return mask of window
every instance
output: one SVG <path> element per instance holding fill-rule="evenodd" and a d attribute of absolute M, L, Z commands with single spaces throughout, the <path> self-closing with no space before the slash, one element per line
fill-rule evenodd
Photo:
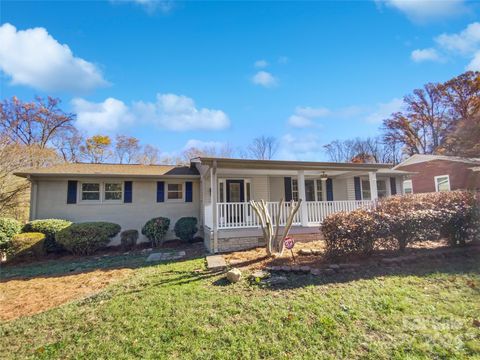
<path fill-rule="evenodd" d="M 298 190 L 298 183 L 297 179 L 292 179 L 292 198 L 294 201 L 298 201 L 299 197 Z"/>
<path fill-rule="evenodd" d="M 370 181 L 368 180 L 362 180 L 361 182 L 362 194 L 362 199 L 365 200 L 371 200 L 371 196 Z M 385 180 L 377 180 L 377 192 L 378 198 L 388 197 L 387 187 L 387 184 Z"/>
<path fill-rule="evenodd" d="M 81 191 L 82 191 L 81 197 L 82 201 L 100 201 L 100 183 L 82 183 Z"/>
<path fill-rule="evenodd" d="M 316 201 L 323 201 L 322 183 L 322 180 L 315 180 L 316 182 L 316 190 L 317 196 Z"/>
<path fill-rule="evenodd" d="M 361 181 L 362 195 L 362 199 L 365 200 L 369 200 L 371 199 L 370 182 L 369 180 L 363 180 Z"/>
<path fill-rule="evenodd" d="M 182 200 L 183 198 L 183 184 L 181 183 L 168 183 L 167 186 L 167 200 Z"/>
<path fill-rule="evenodd" d="M 117 201 L 122 200 L 123 191 L 122 184 L 123 183 L 105 183 L 104 195 L 104 199 L 107 201 Z"/>
<path fill-rule="evenodd" d="M 380 198 L 387 197 L 387 188 L 386 181 L 384 180 L 377 180 L 377 189 L 378 197 Z"/>
<path fill-rule="evenodd" d="M 305 193 L 306 201 L 315 201 L 315 181 L 313 180 L 305 180 Z"/>
<path fill-rule="evenodd" d="M 412 180 L 405 180 L 403 183 L 403 188 L 404 194 L 409 194 L 413 193 L 413 187 Z"/>
<path fill-rule="evenodd" d="M 441 176 L 435 176 L 435 188 L 437 192 L 439 192 L 450 191 L 450 185 L 449 176 L 447 175 L 443 175 Z"/>

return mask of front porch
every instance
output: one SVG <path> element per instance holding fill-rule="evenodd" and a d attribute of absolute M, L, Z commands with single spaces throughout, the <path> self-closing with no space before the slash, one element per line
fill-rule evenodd
<path fill-rule="evenodd" d="M 301 208 L 295 217 L 291 233 L 319 235 L 319 227 L 325 217 L 337 212 L 373 207 L 377 198 L 400 194 L 404 173 L 390 169 L 386 164 L 354 164 L 243 160 L 233 159 L 210 159 L 202 158 L 197 166 L 202 177 L 201 208 L 201 216 L 207 248 L 212 252 L 220 252 L 252 247 L 260 245 L 261 233 L 259 220 L 250 204 L 250 200 L 266 201 L 273 219 L 280 215 L 280 227 L 285 225 L 291 200 L 297 201 L 302 198 Z M 281 208 L 279 203 L 282 198 L 285 202 Z"/>
<path fill-rule="evenodd" d="M 352 211 L 359 208 L 368 208 L 373 206 L 375 202 L 372 200 L 343 200 L 341 201 L 309 201 L 305 202 L 305 206 L 301 206 L 299 212 L 295 215 L 293 225 L 311 227 L 320 225 L 324 218 L 333 213 L 344 211 Z M 245 202 L 217 203 L 217 220 L 217 229 L 256 228 L 260 226 L 259 219 L 249 203 Z M 274 202 L 266 202 L 274 224 L 278 213 L 280 212 L 280 226 L 285 226 L 291 203 L 284 203 L 281 209 L 278 201 Z M 306 223 L 301 222 L 305 218 Z M 306 212 L 306 218 L 303 213 Z"/>

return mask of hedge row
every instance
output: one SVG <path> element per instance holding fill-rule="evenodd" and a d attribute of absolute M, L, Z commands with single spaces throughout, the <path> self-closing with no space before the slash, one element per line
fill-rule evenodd
<path fill-rule="evenodd" d="M 461 245 L 480 234 L 479 198 L 475 194 L 464 191 L 446 192 L 395 196 L 381 200 L 375 209 L 361 209 L 346 213 L 339 213 L 333 214 L 326 218 L 322 224 L 321 229 L 326 242 L 326 252 L 328 257 L 339 257 L 352 254 L 370 255 L 376 247 L 386 243 L 393 243 L 398 250 L 403 251 L 410 243 L 427 240 L 448 239 L 452 246 Z"/>

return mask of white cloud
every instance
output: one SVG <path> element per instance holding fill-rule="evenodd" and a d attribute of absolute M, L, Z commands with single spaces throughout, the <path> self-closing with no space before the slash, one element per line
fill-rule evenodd
<path fill-rule="evenodd" d="M 435 37 L 436 48 L 431 48 L 413 51 L 411 55 L 412 60 L 419 62 L 428 60 L 439 61 L 443 61 L 445 60 L 444 56 L 454 57 L 457 56 L 463 57 L 469 59 L 469 63 L 466 67 L 467 70 L 479 70 L 480 66 L 480 22 L 475 22 L 470 24 L 463 30 L 458 33 L 447 34 L 445 33 Z M 443 52 L 444 57 L 439 54 L 439 51 Z"/>
<path fill-rule="evenodd" d="M 173 94 L 157 94 L 156 103 L 139 101 L 133 104 L 133 111 L 141 120 L 154 122 L 161 127 L 171 130 L 178 131 L 201 130 L 218 130 L 226 128 L 230 125 L 230 121 L 227 115 L 223 111 L 214 109 L 202 108 L 198 109 L 195 104 L 194 100 L 186 96 Z"/>
<path fill-rule="evenodd" d="M 267 61 L 265 60 L 257 60 L 256 62 L 255 60 L 254 67 L 257 68 L 264 68 L 268 66 L 269 65 Z"/>
<path fill-rule="evenodd" d="M 50 35 L 45 28 L 38 27 L 19 31 L 11 24 L 5 23 L 0 28 L 0 69 L 11 78 L 11 83 L 15 85 L 25 85 L 42 91 L 67 91 L 77 93 L 85 92 L 101 86 L 109 85 L 103 77 L 100 70 L 93 64 L 81 58 L 74 56 L 70 48 L 65 44 L 61 44 Z"/>
<path fill-rule="evenodd" d="M 437 62 L 442 60 L 442 59 L 437 50 L 433 48 L 429 48 L 425 49 L 417 49 L 411 52 L 411 58 L 414 62 L 435 61 Z"/>
<path fill-rule="evenodd" d="M 171 11 L 175 6 L 174 0 L 110 0 L 111 3 L 127 3 L 131 2 L 140 6 L 149 13 L 153 13 L 157 11 L 157 10 L 163 13 L 167 13 Z"/>
<path fill-rule="evenodd" d="M 254 84 L 269 88 L 272 87 L 276 86 L 278 83 L 277 79 L 270 73 L 265 71 L 259 71 L 253 76 L 252 80 Z"/>
<path fill-rule="evenodd" d="M 402 99 L 398 98 L 395 98 L 390 101 L 386 103 L 381 103 L 377 104 L 376 109 L 366 117 L 366 121 L 372 123 L 379 123 L 390 116 L 391 114 L 402 110 L 404 105 Z"/>
<path fill-rule="evenodd" d="M 468 65 L 467 64 L 466 70 L 473 71 L 480 71 L 480 50 L 475 53 L 473 58 Z"/>
<path fill-rule="evenodd" d="M 286 64 L 290 61 L 288 57 L 286 56 L 280 56 L 278 59 L 278 63 L 282 64 Z"/>
<path fill-rule="evenodd" d="M 214 148 L 215 149 L 219 149 L 227 145 L 223 142 L 211 141 L 204 141 L 196 139 L 189 139 L 183 148 L 183 150 L 187 150 L 192 148 L 201 149 L 210 149 Z"/>
<path fill-rule="evenodd" d="M 108 132 L 115 131 L 124 126 L 132 123 L 133 117 L 128 107 L 122 101 L 112 98 L 108 98 L 104 101 L 99 103 L 90 102 L 80 98 L 74 98 L 72 101 L 72 106 L 74 111 L 77 115 L 76 126 L 89 133 Z"/>
<path fill-rule="evenodd" d="M 290 116 L 288 120 L 288 124 L 294 127 L 301 128 L 310 127 L 315 125 L 314 119 L 327 116 L 331 114 L 331 112 L 329 109 L 322 107 L 318 108 L 306 107 L 296 107 L 294 114 Z"/>
<path fill-rule="evenodd" d="M 393 8 L 405 14 L 410 20 L 417 22 L 423 22 L 440 19 L 448 18 L 469 12 L 464 0 L 375 0 L 377 4 Z"/>
<path fill-rule="evenodd" d="M 468 25 L 464 30 L 459 33 L 455 34 L 442 34 L 435 38 L 436 43 L 442 48 L 446 50 L 464 55 L 468 55 L 475 51 L 479 47 L 480 41 L 480 23 L 475 22 Z"/>
<path fill-rule="evenodd" d="M 158 127 L 174 131 L 209 130 L 220 130 L 226 128 L 231 124 L 228 117 L 223 111 L 205 108 L 197 108 L 193 99 L 182 95 L 170 94 L 157 94 L 156 102 L 150 102 L 138 101 L 129 106 L 117 99 L 109 98 L 102 102 L 96 103 L 79 98 L 73 99 L 72 104 L 77 115 L 77 125 L 88 132 L 109 131 L 114 131 L 122 127 L 135 123 L 152 124 Z"/>
<path fill-rule="evenodd" d="M 322 146 L 319 141 L 318 136 L 311 134 L 296 136 L 291 134 L 287 134 L 281 137 L 280 143 L 280 147 L 277 156 L 279 159 L 288 160 L 309 160 L 313 161 L 318 160 L 321 156 L 322 150 Z"/>

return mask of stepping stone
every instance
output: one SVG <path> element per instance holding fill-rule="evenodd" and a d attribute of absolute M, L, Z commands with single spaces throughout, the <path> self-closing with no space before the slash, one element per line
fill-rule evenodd
<path fill-rule="evenodd" d="M 288 281 L 287 277 L 278 275 L 274 276 L 273 276 L 265 280 L 264 280 L 266 284 L 271 285 L 278 285 L 288 283 Z"/>
<path fill-rule="evenodd" d="M 223 256 L 221 255 L 208 255 L 210 256 L 206 256 L 207 265 L 207 269 L 214 271 L 220 271 L 226 269 L 227 265 L 225 260 Z"/>
<path fill-rule="evenodd" d="M 173 260 L 177 260 L 182 258 L 186 255 L 185 251 L 179 251 L 175 252 L 165 252 L 153 253 L 148 256 L 146 260 L 148 262 L 162 261 Z"/>
<path fill-rule="evenodd" d="M 301 255 L 312 255 L 312 250 L 310 249 L 300 249 L 298 253 Z"/>

